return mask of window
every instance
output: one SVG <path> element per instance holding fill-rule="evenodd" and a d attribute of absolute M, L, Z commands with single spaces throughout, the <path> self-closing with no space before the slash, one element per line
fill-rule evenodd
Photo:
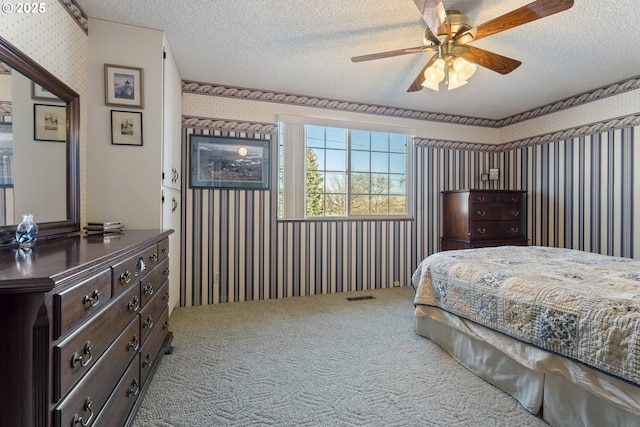
<path fill-rule="evenodd" d="M 279 217 L 284 218 L 370 217 L 408 217 L 410 211 L 409 194 L 409 169 L 408 134 L 375 130 L 365 130 L 315 124 L 281 125 L 279 165 Z"/>

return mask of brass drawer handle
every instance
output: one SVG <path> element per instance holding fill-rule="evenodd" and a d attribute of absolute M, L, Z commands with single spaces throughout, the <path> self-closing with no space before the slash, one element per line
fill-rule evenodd
<path fill-rule="evenodd" d="M 83 417 L 76 413 L 73 420 L 72 426 L 74 426 L 79 423 L 83 426 L 85 427 L 89 426 L 94 415 L 92 408 L 92 402 L 90 397 L 89 396 L 85 402 L 84 409 L 84 411 L 89 411 L 89 416 L 85 422 L 83 419 Z"/>
<path fill-rule="evenodd" d="M 149 260 L 153 262 L 159 261 L 158 260 L 159 257 L 157 252 L 153 252 L 149 257 Z"/>
<path fill-rule="evenodd" d="M 478 195 L 477 200 L 481 202 L 485 201 L 485 197 L 483 196 L 479 196 Z"/>
<path fill-rule="evenodd" d="M 98 290 L 97 289 L 93 291 L 91 295 L 85 295 L 83 301 L 84 305 L 88 305 L 92 307 L 94 307 L 98 305 L 100 301 L 99 300 L 100 296 L 102 293 Z"/>
<path fill-rule="evenodd" d="M 516 217 L 519 216 L 519 211 L 515 210 L 513 210 L 512 209 L 511 214 Z"/>
<path fill-rule="evenodd" d="M 148 353 L 145 358 L 145 359 L 142 364 L 143 367 L 151 367 L 153 364 L 153 357 L 151 353 Z"/>
<path fill-rule="evenodd" d="M 127 344 L 127 351 L 134 350 L 132 351 L 137 351 L 139 348 L 140 344 L 139 339 L 137 334 L 134 334 L 132 338 Z"/>
<path fill-rule="evenodd" d="M 71 367 L 74 368 L 79 365 L 83 367 L 86 367 L 92 359 L 91 349 L 93 349 L 93 345 L 89 340 L 85 344 L 83 351 L 84 355 L 74 352 L 71 359 Z M 87 355 L 90 356 L 85 361 L 84 357 Z"/>
<path fill-rule="evenodd" d="M 169 292 L 165 292 L 165 293 L 162 298 L 165 301 L 169 301 L 170 295 L 169 297 Z"/>
<path fill-rule="evenodd" d="M 154 324 L 153 320 L 151 315 L 148 315 L 148 316 L 144 322 L 143 321 L 142 327 L 145 328 L 145 327 L 151 329 L 153 328 Z"/>
<path fill-rule="evenodd" d="M 484 234 L 486 232 L 486 228 L 477 228 L 477 230 L 475 230 L 481 234 Z"/>
<path fill-rule="evenodd" d="M 163 330 L 168 330 L 169 328 L 169 322 L 167 321 L 165 321 L 163 325 L 163 329 L 162 327 Z"/>
<path fill-rule="evenodd" d="M 484 217 L 486 215 L 486 211 L 482 210 L 484 211 L 477 211 L 477 214 L 482 217 Z"/>
<path fill-rule="evenodd" d="M 162 275 L 169 276 L 169 274 L 170 270 L 168 266 L 164 268 L 162 273 L 164 274 Z"/>
<path fill-rule="evenodd" d="M 148 295 L 152 295 L 154 292 L 153 285 L 150 281 L 143 289 L 143 293 Z"/>
<path fill-rule="evenodd" d="M 516 233 L 520 232 L 519 231 L 519 228 L 517 227 L 511 227 L 511 232 Z"/>
<path fill-rule="evenodd" d="M 120 284 L 124 283 L 126 284 L 130 283 L 132 277 L 132 273 L 131 272 L 127 270 L 119 276 L 119 281 L 122 283 Z"/>
<path fill-rule="evenodd" d="M 165 246 L 161 248 L 161 254 L 163 254 L 163 255 L 167 253 L 168 251 L 168 247 Z"/>
<path fill-rule="evenodd" d="M 515 203 L 519 202 L 519 198 L 517 197 L 512 197 L 511 201 Z"/>
<path fill-rule="evenodd" d="M 130 302 L 128 302 L 127 306 L 129 311 L 137 312 L 140 307 L 140 299 L 136 296 L 134 296 Z"/>
<path fill-rule="evenodd" d="M 127 393 L 127 397 L 133 396 L 137 396 L 140 390 L 140 386 L 138 382 L 137 378 L 134 378 L 131 384 L 131 387 L 128 388 Z"/>

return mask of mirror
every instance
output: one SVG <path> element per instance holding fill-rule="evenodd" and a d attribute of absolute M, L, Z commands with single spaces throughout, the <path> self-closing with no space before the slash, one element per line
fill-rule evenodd
<path fill-rule="evenodd" d="M 6 242 L 9 238 L 13 238 L 17 224 L 22 220 L 22 214 L 33 213 L 39 229 L 38 239 L 60 236 L 80 230 L 79 161 L 79 95 L 48 71 L 0 37 L 0 60 L 5 68 L 10 68 L 10 88 L 3 87 L 4 95 L 0 101 L 10 105 L 1 106 L 4 113 L 9 109 L 10 119 L 0 121 L 0 243 Z M 28 115 L 26 120 L 16 117 L 17 113 L 26 111 Z"/>

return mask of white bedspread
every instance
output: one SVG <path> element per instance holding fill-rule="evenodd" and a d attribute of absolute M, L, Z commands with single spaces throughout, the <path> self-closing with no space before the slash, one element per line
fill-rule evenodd
<path fill-rule="evenodd" d="M 416 292 L 415 305 L 435 306 L 524 342 L 558 354 L 635 385 L 640 385 L 640 261 L 559 248 L 514 246 L 473 249 L 435 253 L 421 262 L 411 280 Z"/>

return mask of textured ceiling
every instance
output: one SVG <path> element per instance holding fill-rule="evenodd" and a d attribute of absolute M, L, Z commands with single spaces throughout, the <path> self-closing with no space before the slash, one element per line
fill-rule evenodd
<path fill-rule="evenodd" d="M 502 75 L 480 67 L 468 84 L 458 89 L 407 93 L 407 89 L 430 57 L 428 52 L 358 63 L 350 62 L 353 56 L 422 45 L 422 37 L 426 26 L 412 0 L 181 0 L 76 0 L 88 17 L 161 30 L 165 31 L 184 80 L 440 113 L 492 119 L 500 119 L 639 75 L 640 71 L 640 38 L 635 30 L 640 12 L 639 0 L 577 0 L 570 10 L 473 42 L 474 46 L 522 61 L 522 65 L 510 74 Z M 477 25 L 527 4 L 533 0 L 443 0 L 445 7 L 467 14 Z"/>

